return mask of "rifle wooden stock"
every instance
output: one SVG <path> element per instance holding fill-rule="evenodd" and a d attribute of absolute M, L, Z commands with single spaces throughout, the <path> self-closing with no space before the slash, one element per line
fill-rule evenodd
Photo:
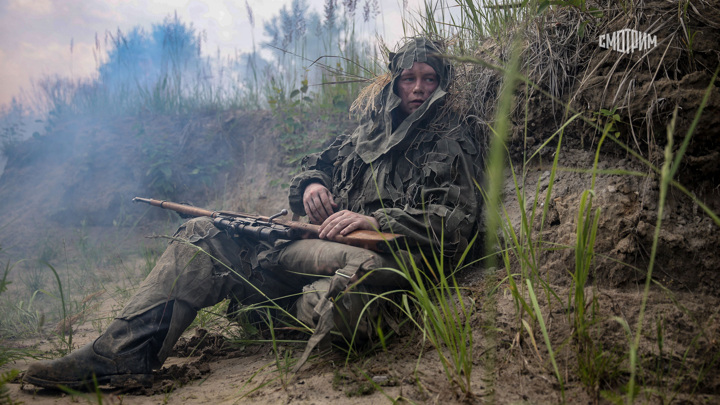
<path fill-rule="evenodd" d="M 140 202 L 165 209 L 171 210 L 188 216 L 199 217 L 221 218 L 250 221 L 255 221 L 261 224 L 278 225 L 294 230 L 302 238 L 318 238 L 320 226 L 318 225 L 289 220 L 277 219 L 276 216 L 271 217 L 227 211 L 212 211 L 200 208 L 168 201 L 145 198 L 135 197 L 132 202 Z M 399 243 L 400 247 L 404 246 L 404 236 L 399 234 L 387 233 L 365 230 L 357 230 L 345 236 L 336 236 L 332 241 L 381 252 L 386 252 L 390 250 L 390 243 Z M 287 210 L 283 210 L 283 215 L 287 214 Z"/>

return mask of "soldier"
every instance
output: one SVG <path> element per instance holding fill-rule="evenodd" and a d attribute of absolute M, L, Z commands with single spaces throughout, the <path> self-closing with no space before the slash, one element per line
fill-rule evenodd
<path fill-rule="evenodd" d="M 452 77 L 452 65 L 442 56 L 441 44 L 422 38 L 412 38 L 390 56 L 389 77 L 372 101 L 374 105 L 351 135 L 340 135 L 325 151 L 304 158 L 302 172 L 293 178 L 289 193 L 290 208 L 298 215 L 307 215 L 312 223 L 321 224 L 320 239 L 282 242 L 272 246 L 240 238 L 232 238 L 214 226 L 209 218 L 197 218 L 182 224 L 160 260 L 121 313 L 94 342 L 62 358 L 30 365 L 22 381 L 44 387 L 84 387 L 95 377 L 98 383 L 119 386 L 152 384 L 152 370 L 161 367 L 177 340 L 194 319 L 198 310 L 229 298 L 239 305 L 262 305 L 269 302 L 296 313 L 297 319 L 316 330 L 295 370 L 306 360 L 312 348 L 334 328 L 349 341 L 366 341 L 376 336 L 377 319 L 392 323 L 388 306 L 371 300 L 372 294 L 408 286 L 400 273 L 382 269 L 423 263 L 420 254 L 431 256 L 442 251 L 448 266 L 465 249 L 475 230 L 480 205 L 474 180 L 479 176 L 479 149 L 468 132 L 444 105 Z M 391 254 L 383 254 L 334 242 L 333 238 L 360 229 L 374 229 L 406 235 L 408 243 Z M 370 275 L 360 283 L 355 282 L 370 271 Z"/>

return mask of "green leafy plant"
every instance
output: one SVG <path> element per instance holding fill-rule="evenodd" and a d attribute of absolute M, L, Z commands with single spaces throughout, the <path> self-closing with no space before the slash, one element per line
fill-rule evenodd
<path fill-rule="evenodd" d="M 603 128 L 603 132 L 606 132 L 612 134 L 616 137 L 620 137 L 621 133 L 616 125 L 622 122 L 620 116 L 617 112 L 617 107 L 613 107 L 612 109 L 602 109 L 598 112 L 594 112 L 593 117 L 589 120 L 592 122 L 597 122 L 600 128 Z"/>

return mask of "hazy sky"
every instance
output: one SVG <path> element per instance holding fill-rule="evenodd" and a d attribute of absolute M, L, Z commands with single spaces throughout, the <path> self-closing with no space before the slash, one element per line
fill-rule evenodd
<path fill-rule="evenodd" d="M 102 44 L 107 31 L 116 32 L 118 28 L 127 33 L 131 28 L 139 25 L 149 30 L 151 26 L 176 12 L 181 21 L 192 24 L 196 30 L 207 32 L 206 50 L 214 55 L 218 48 L 224 54 L 232 54 L 236 50 L 251 50 L 251 28 L 244 0 L 46 0 L 0 0 L 0 105 L 5 105 L 23 89 L 29 90 L 32 79 L 38 79 L 45 75 L 60 75 L 66 77 L 88 77 L 97 67 L 94 55 L 96 36 Z M 382 11 L 377 20 L 377 28 L 388 44 L 393 45 L 403 35 L 400 20 L 404 2 L 410 10 L 416 10 L 423 0 L 378 0 Z M 289 4 L 291 0 L 246 0 L 254 13 L 256 42 L 260 42 L 262 33 L 262 23 L 277 13 L 283 4 Z M 322 13 L 323 0 L 307 0 L 312 8 Z"/>

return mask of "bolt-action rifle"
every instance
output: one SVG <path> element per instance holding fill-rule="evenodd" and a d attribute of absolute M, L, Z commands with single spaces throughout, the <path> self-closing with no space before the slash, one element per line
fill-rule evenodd
<path fill-rule="evenodd" d="M 212 211 L 187 205 L 166 201 L 145 198 L 135 197 L 132 202 L 140 202 L 177 212 L 183 216 L 196 217 L 211 217 L 218 228 L 229 231 L 234 236 L 241 236 L 272 243 L 280 239 L 291 240 L 314 238 L 318 238 L 320 226 L 312 224 L 278 218 L 289 213 L 284 209 L 278 213 L 269 217 L 228 211 Z M 396 242 L 404 247 L 404 235 L 365 230 L 358 230 L 344 236 L 337 235 L 333 241 L 381 252 L 388 252 Z"/>

